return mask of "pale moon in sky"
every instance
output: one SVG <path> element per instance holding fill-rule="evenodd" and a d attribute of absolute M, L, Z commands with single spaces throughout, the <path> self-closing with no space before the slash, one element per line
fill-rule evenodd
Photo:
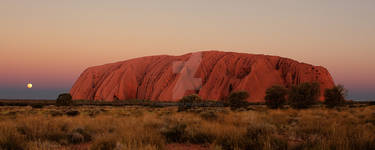
<path fill-rule="evenodd" d="M 28 83 L 27 86 L 27 88 L 32 88 L 32 84 L 30 83 Z"/>

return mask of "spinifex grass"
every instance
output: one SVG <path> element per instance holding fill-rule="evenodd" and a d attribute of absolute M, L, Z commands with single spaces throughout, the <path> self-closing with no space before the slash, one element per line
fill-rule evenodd
<path fill-rule="evenodd" d="M 271 110 L 262 105 L 258 105 L 241 111 L 232 111 L 228 108 L 220 107 L 215 108 L 209 107 L 192 109 L 188 112 L 177 112 L 177 107 L 170 107 L 158 108 L 135 106 L 118 107 L 104 106 L 84 106 L 64 107 L 46 106 L 42 108 L 0 106 L 0 149 L 167 149 L 174 145 L 197 147 L 201 149 L 375 149 L 375 106 L 349 108 L 345 107 L 337 109 L 314 108 L 302 110 L 289 109 Z M 77 115 L 69 115 L 74 111 L 79 111 Z"/>

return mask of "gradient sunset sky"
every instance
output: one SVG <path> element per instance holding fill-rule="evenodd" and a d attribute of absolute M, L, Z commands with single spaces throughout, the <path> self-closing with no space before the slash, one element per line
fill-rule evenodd
<path fill-rule="evenodd" d="M 173 0 L 147 1 L 139 0 L 135 1 L 115 0 L 110 1 L 88 0 L 63 0 L 58 1 L 46 0 L 0 0 L 0 99 L 55 99 L 59 93 L 68 92 L 75 81 L 83 70 L 90 66 L 99 65 L 144 56 L 163 54 L 178 55 L 190 52 L 209 50 L 215 50 L 274 55 L 286 57 L 303 62 L 326 67 L 330 72 L 337 84 L 343 84 L 349 91 L 348 98 L 359 100 L 375 100 L 375 0 L 369 0 L 292 0 L 257 1 L 245 0 Z M 33 89 L 27 89 L 26 85 L 29 80 L 33 83 Z"/>

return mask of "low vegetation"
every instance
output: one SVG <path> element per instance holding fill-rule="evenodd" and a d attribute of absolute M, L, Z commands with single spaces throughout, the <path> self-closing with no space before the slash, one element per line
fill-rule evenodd
<path fill-rule="evenodd" d="M 330 108 L 337 107 L 344 105 L 345 101 L 345 96 L 347 95 L 347 91 L 341 84 L 330 89 L 326 89 L 324 95 L 325 99 L 324 104 L 325 102 L 326 106 Z"/>
<path fill-rule="evenodd" d="M 269 108 L 273 109 L 277 108 L 281 108 L 285 105 L 286 101 L 287 89 L 281 86 L 272 86 L 272 87 L 266 90 L 265 103 Z"/>
<path fill-rule="evenodd" d="M 246 91 L 235 91 L 237 92 L 233 92 L 228 96 L 227 101 L 228 104 L 232 110 L 235 110 L 241 108 L 247 107 L 248 104 L 247 99 L 250 96 L 248 92 Z"/>
<path fill-rule="evenodd" d="M 56 105 L 59 106 L 68 106 L 73 104 L 72 96 L 68 93 L 62 93 L 64 94 L 60 94 L 57 99 L 56 101 Z"/>
<path fill-rule="evenodd" d="M 250 96 L 246 91 L 237 91 L 230 94 L 224 103 L 205 100 L 195 94 L 184 97 L 176 103 L 158 102 L 143 100 L 116 101 L 112 102 L 100 101 L 72 101 L 71 95 L 67 93 L 59 95 L 56 102 L 32 101 L 19 101 L 15 103 L 8 101 L 2 101 L 0 108 L 0 150 L 69 149 L 91 150 L 138 149 L 152 150 L 175 149 L 209 149 L 222 150 L 257 149 L 269 150 L 274 149 L 282 150 L 319 149 L 325 150 L 332 149 L 353 150 L 375 149 L 375 106 L 371 103 L 345 102 L 346 90 L 341 86 L 336 86 L 331 89 L 326 89 L 324 95 L 326 108 L 317 102 L 320 93 L 318 83 L 302 83 L 288 90 L 280 86 L 273 86 L 266 91 L 265 105 L 251 104 L 245 100 Z"/>
<path fill-rule="evenodd" d="M 192 94 L 192 95 L 185 96 L 181 99 L 180 99 L 178 103 L 179 109 L 177 110 L 181 111 L 185 111 L 198 106 L 198 104 L 202 102 L 202 101 L 201 97 L 196 94 Z"/>
<path fill-rule="evenodd" d="M 335 109 L 328 109 L 324 107 L 317 107 L 306 109 L 294 109 L 290 108 L 280 109 L 269 109 L 263 105 L 248 105 L 244 111 L 233 111 L 226 107 L 197 107 L 187 111 L 178 112 L 178 106 L 160 108 L 136 106 L 117 107 L 105 106 L 70 106 L 66 107 L 46 106 L 42 108 L 7 106 L 0 106 L 0 149 L 136 149 L 173 149 L 177 147 L 184 147 L 188 149 L 221 149 L 225 150 L 238 149 L 341 149 L 375 149 L 375 106 L 354 104 L 353 107 L 345 106 Z"/>
<path fill-rule="evenodd" d="M 293 86 L 290 90 L 288 97 L 288 101 L 289 105 L 293 108 L 299 109 L 308 108 L 315 104 L 317 102 L 320 95 L 320 88 L 319 84 L 314 82 L 315 83 L 304 83 L 297 85 Z"/>

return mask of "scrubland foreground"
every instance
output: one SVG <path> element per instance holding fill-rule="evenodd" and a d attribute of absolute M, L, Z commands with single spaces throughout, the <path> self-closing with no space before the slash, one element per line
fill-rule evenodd
<path fill-rule="evenodd" d="M 234 111 L 224 107 L 214 108 L 215 107 L 198 108 L 182 112 L 178 112 L 176 107 L 155 108 L 136 106 L 119 107 L 101 106 L 79 106 L 66 107 L 46 106 L 41 108 L 6 106 L 0 107 L 0 148 L 5 150 L 40 149 L 44 150 L 53 149 L 109 149 L 145 149 L 149 150 L 156 149 L 225 149 L 324 149 L 356 149 L 360 150 L 375 149 L 375 106 L 365 106 L 352 108 L 346 107 L 334 109 L 327 109 L 322 106 L 303 110 L 287 109 L 271 110 L 261 105 L 256 106 L 250 106 L 245 109 Z"/>

